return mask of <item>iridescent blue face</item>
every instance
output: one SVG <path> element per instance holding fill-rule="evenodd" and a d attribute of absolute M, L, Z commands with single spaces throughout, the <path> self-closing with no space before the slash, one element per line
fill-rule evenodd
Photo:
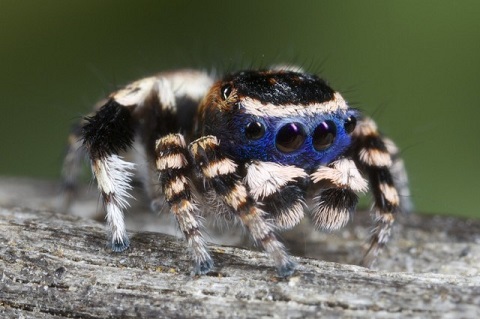
<path fill-rule="evenodd" d="M 301 167 L 308 171 L 312 170 L 319 166 L 328 164 L 344 153 L 351 143 L 350 133 L 354 130 L 356 123 L 357 111 L 349 109 L 342 97 L 334 91 L 322 80 L 312 75 L 287 71 L 267 71 L 265 72 L 240 72 L 224 80 L 219 89 L 224 102 L 223 106 L 225 110 L 221 112 L 214 108 L 210 108 L 211 113 L 207 114 L 210 124 L 205 133 L 216 135 L 224 152 L 237 161 L 244 162 L 251 160 L 260 160 Z"/>
<path fill-rule="evenodd" d="M 279 117 L 261 116 L 247 114 L 241 109 L 233 119 L 236 135 L 228 140 L 222 140 L 229 145 L 224 145 L 226 151 L 237 160 L 246 161 L 254 159 L 301 167 L 307 170 L 311 170 L 321 165 L 326 165 L 340 156 L 351 144 L 350 134 L 356 126 L 356 112 L 352 110 L 314 115 Z"/>

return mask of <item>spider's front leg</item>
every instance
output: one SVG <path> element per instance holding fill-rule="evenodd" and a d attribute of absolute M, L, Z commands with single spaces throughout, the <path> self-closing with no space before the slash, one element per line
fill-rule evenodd
<path fill-rule="evenodd" d="M 255 201 L 249 193 L 241 178 L 237 173 L 237 164 L 223 154 L 219 148 L 219 143 L 216 137 L 212 136 L 207 136 L 198 139 L 189 145 L 190 152 L 199 171 L 207 190 L 212 189 L 241 221 L 243 225 L 247 228 L 255 241 L 260 244 L 265 251 L 271 255 L 275 262 L 279 276 L 285 277 L 291 275 L 295 269 L 295 264 L 287 253 L 283 245 L 275 236 L 273 227 L 263 217 L 267 214 L 260 209 Z"/>
<path fill-rule="evenodd" d="M 353 157 L 358 166 L 368 177 L 374 198 L 375 216 L 374 214 L 375 223 L 370 242 L 370 246 L 361 263 L 363 265 L 369 267 L 373 262 L 380 251 L 387 242 L 390 236 L 392 224 L 394 223 L 396 213 L 400 210 L 408 210 L 412 207 L 408 197 L 409 195 L 408 180 L 403 162 L 398 155 L 398 150 L 392 141 L 386 138 L 380 134 L 375 123 L 370 118 L 363 118 L 359 122 L 352 135 L 353 141 Z M 400 194 L 405 197 L 401 201 Z"/>
<path fill-rule="evenodd" d="M 204 274 L 211 270 L 213 266 L 213 261 L 209 254 L 200 231 L 200 224 L 198 220 L 198 206 L 194 201 L 191 188 L 189 184 L 187 176 L 191 169 L 191 165 L 188 160 L 189 156 L 185 141 L 182 135 L 178 134 L 170 134 L 157 141 L 156 148 L 156 166 L 160 174 L 160 179 L 165 199 L 170 206 L 170 210 L 175 216 L 179 226 L 185 237 L 189 247 L 192 251 L 193 258 L 195 263 L 194 270 L 194 274 Z"/>

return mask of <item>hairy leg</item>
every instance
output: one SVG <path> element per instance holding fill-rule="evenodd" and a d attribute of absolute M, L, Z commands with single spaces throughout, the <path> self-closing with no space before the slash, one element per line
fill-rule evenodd
<path fill-rule="evenodd" d="M 280 276 L 289 276 L 294 272 L 295 265 L 291 258 L 287 253 L 283 245 L 275 236 L 273 226 L 266 222 L 265 217 L 265 212 L 257 206 L 257 204 L 248 191 L 237 172 L 237 166 L 234 162 L 223 155 L 219 148 L 219 142 L 214 136 L 205 136 L 191 143 L 189 147 L 190 151 L 198 170 L 202 177 L 207 190 L 213 190 L 240 220 L 247 229 L 254 239 L 274 260 Z"/>
<path fill-rule="evenodd" d="M 205 274 L 213 268 L 213 261 L 209 254 L 204 240 L 200 231 L 200 223 L 198 219 L 199 210 L 194 200 L 191 188 L 188 181 L 188 175 L 191 170 L 191 166 L 188 160 L 188 151 L 183 136 L 179 134 L 170 134 L 158 140 L 156 146 L 156 166 L 160 174 L 160 179 L 165 199 L 169 205 L 171 213 L 175 216 L 180 229 L 184 235 L 192 254 L 194 261 L 194 274 Z"/>
<path fill-rule="evenodd" d="M 370 118 L 363 118 L 358 124 L 352 135 L 354 141 L 353 156 L 357 164 L 368 178 L 374 198 L 374 216 L 375 224 L 372 233 L 369 247 L 361 263 L 363 265 L 368 267 L 372 265 L 378 254 L 388 241 L 390 236 L 392 226 L 395 220 L 395 216 L 401 206 L 399 194 L 399 188 L 408 195 L 408 183 L 403 163 L 398 157 L 398 151 L 393 142 L 387 139 L 380 134 L 375 123 Z M 398 184 L 394 181 L 397 176 L 399 180 Z"/>

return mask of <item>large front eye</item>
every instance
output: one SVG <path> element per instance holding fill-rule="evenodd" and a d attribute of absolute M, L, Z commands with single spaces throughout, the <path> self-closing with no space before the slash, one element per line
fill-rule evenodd
<path fill-rule="evenodd" d="M 299 148 L 304 142 L 306 138 L 306 134 L 303 126 L 299 123 L 290 123 L 283 126 L 278 132 L 276 138 L 276 145 L 279 150 L 285 153 L 293 152 Z"/>
<path fill-rule="evenodd" d="M 336 127 L 334 121 L 327 120 L 316 127 L 313 134 L 313 145 L 316 150 L 321 151 L 331 146 L 335 138 L 336 134 Z"/>
<path fill-rule="evenodd" d="M 253 122 L 248 123 L 245 128 L 245 134 L 248 139 L 255 140 L 260 139 L 265 133 L 265 127 L 262 123 L 257 121 L 253 121 Z"/>

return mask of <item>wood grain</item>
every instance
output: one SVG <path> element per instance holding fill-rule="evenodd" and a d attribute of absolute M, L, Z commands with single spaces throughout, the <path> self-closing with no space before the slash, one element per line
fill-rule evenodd
<path fill-rule="evenodd" d="M 363 235 L 368 235 L 368 214 L 359 213 L 349 227 L 337 234 L 323 234 L 312 230 L 307 222 L 283 236 L 291 251 L 297 255 L 298 271 L 288 279 L 277 278 L 272 262 L 263 253 L 248 249 L 211 244 L 210 248 L 216 264 L 215 271 L 201 277 L 190 275 L 191 263 L 183 241 L 174 236 L 142 230 L 139 219 L 148 221 L 144 228 L 152 227 L 152 218 L 163 222 L 170 217 L 159 218 L 141 209 L 141 203 L 128 214 L 137 230 L 129 232 L 133 246 L 128 251 L 118 254 L 109 252 L 105 247 L 105 235 L 102 223 L 87 218 L 52 212 L 56 188 L 54 183 L 13 179 L 0 179 L 0 254 L 0 317 L 5 318 L 298 318 L 330 317 L 395 318 L 480 318 L 480 221 L 413 215 L 401 217 L 393 240 L 372 270 L 350 264 L 362 254 Z M 217 242 L 228 236 L 231 243 L 247 245 L 240 232 L 234 228 L 226 233 L 211 228 L 212 240 Z M 93 193 L 84 200 L 95 202 L 97 196 Z M 85 211 L 93 206 L 85 205 Z"/>

